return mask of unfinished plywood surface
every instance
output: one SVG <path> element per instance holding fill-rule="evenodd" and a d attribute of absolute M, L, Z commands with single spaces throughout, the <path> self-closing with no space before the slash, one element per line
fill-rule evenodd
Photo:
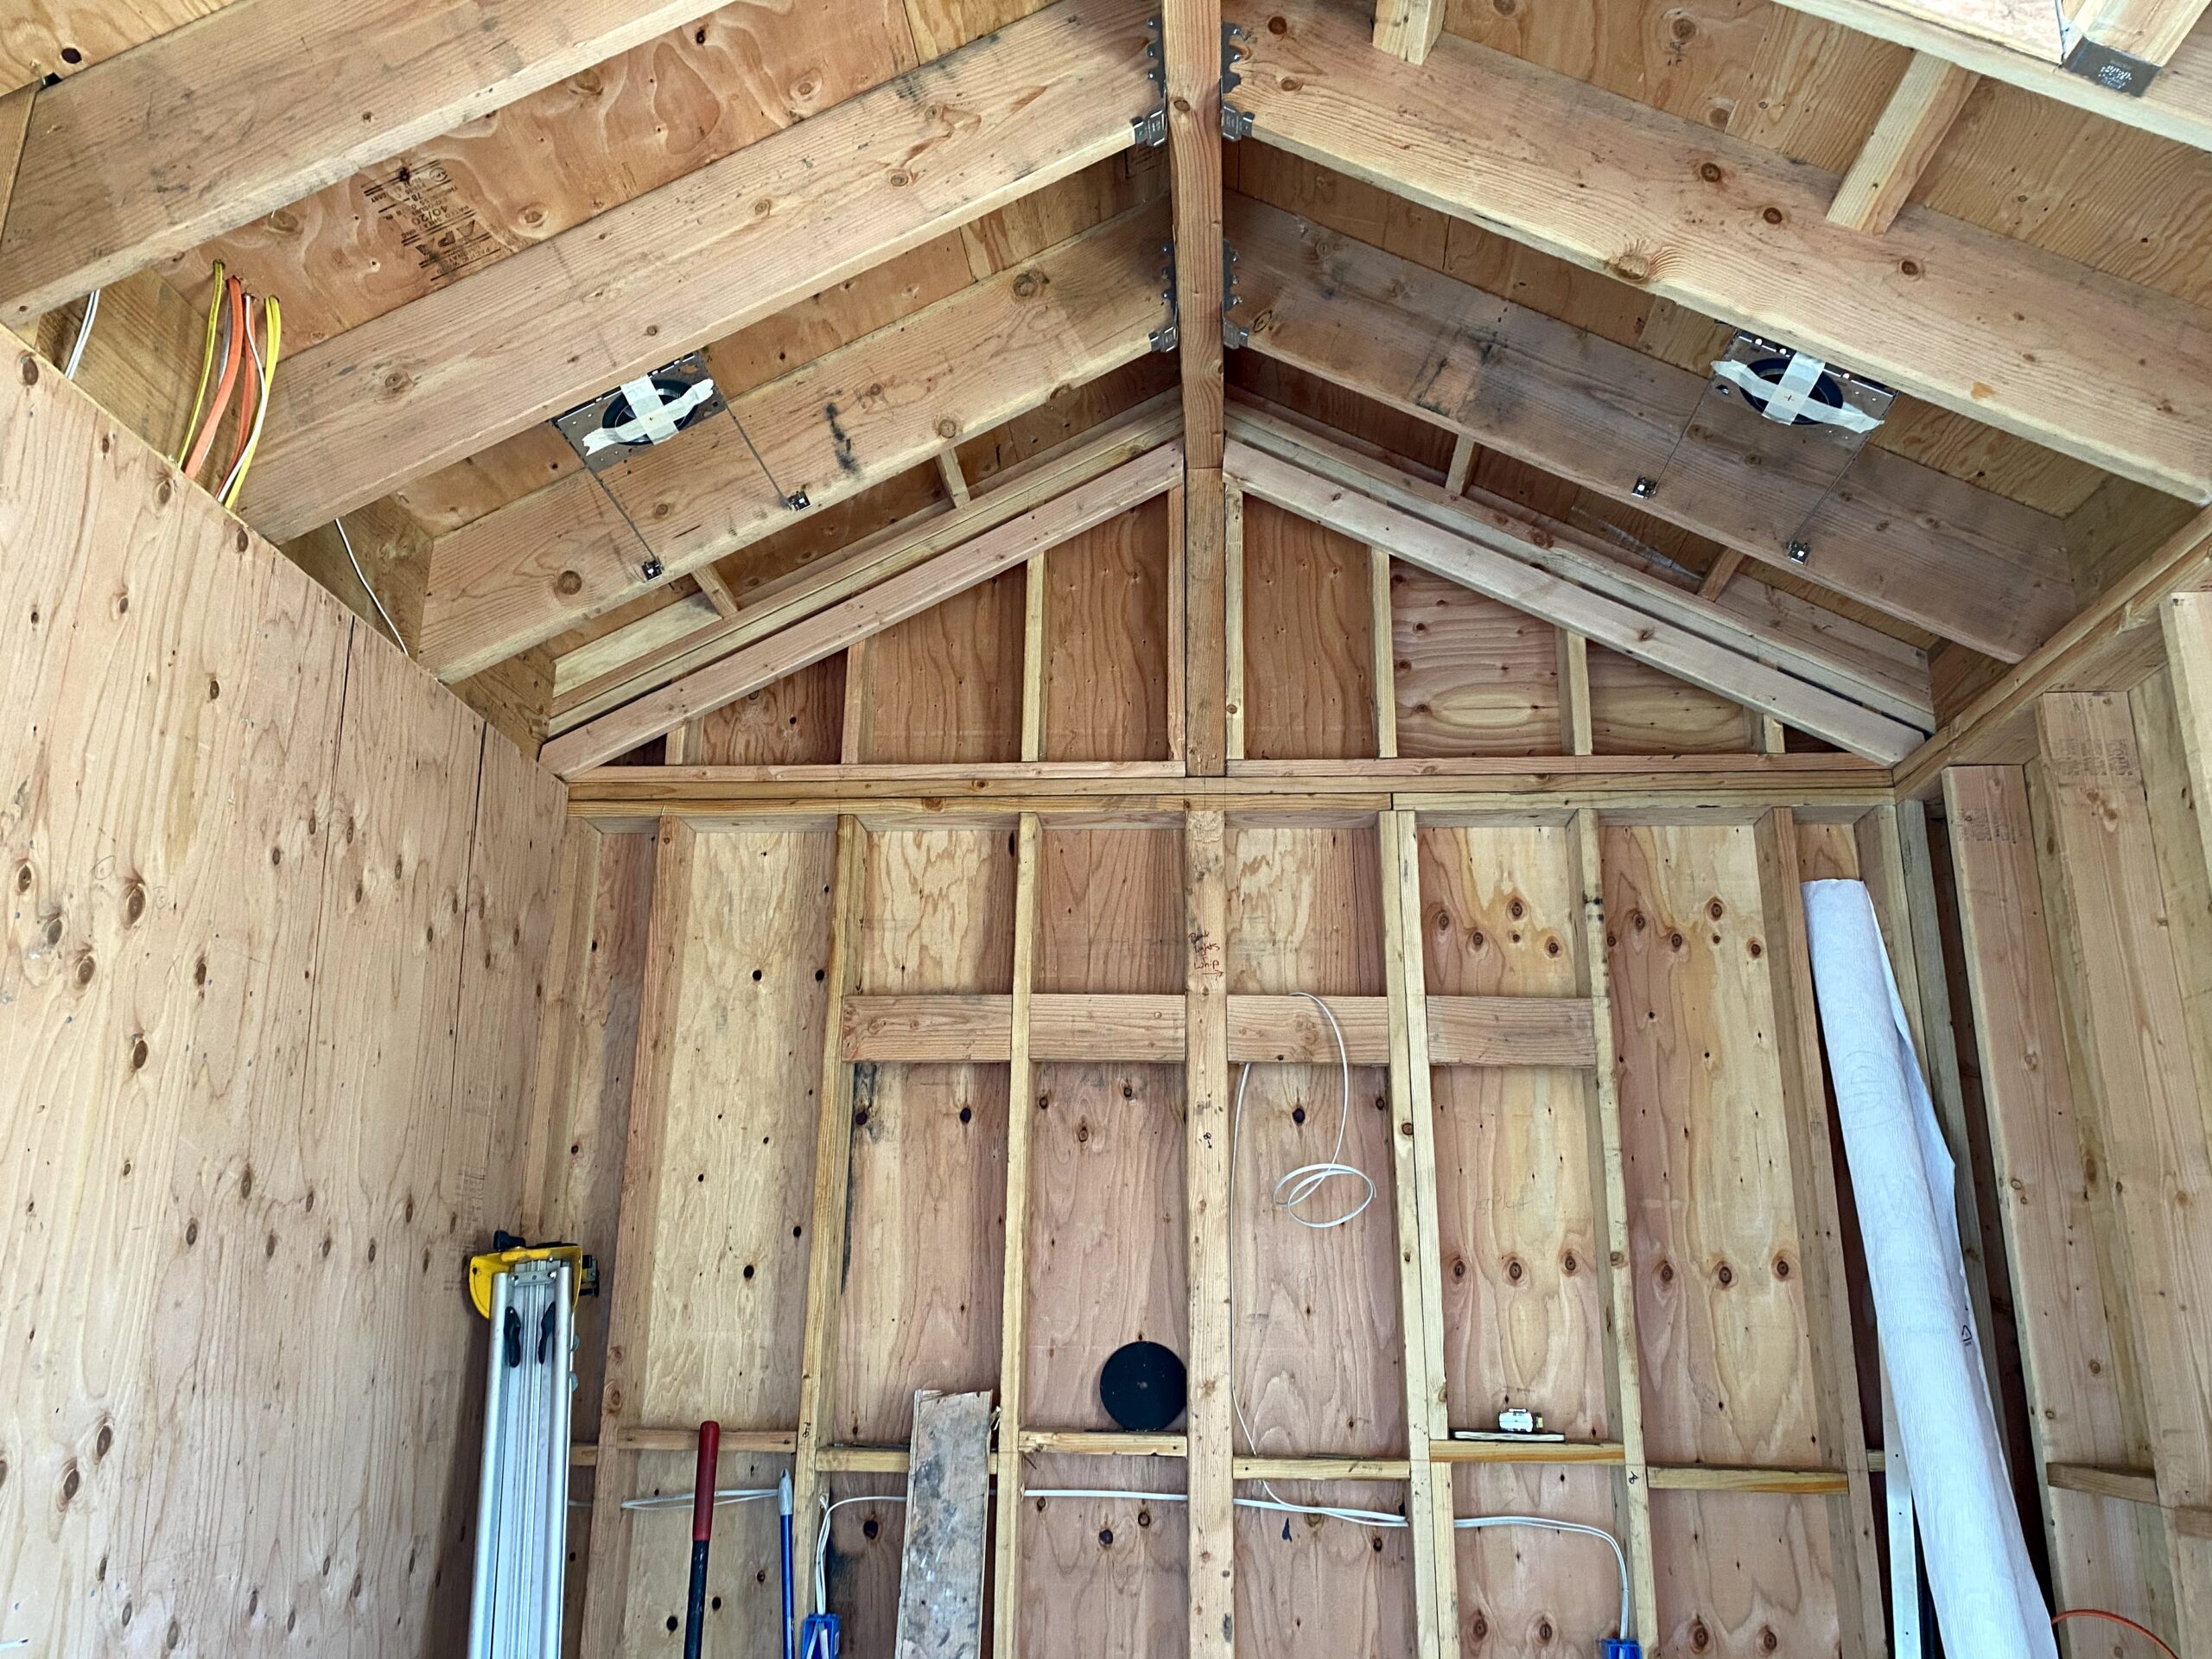
<path fill-rule="evenodd" d="M 705 1651 L 750 1659 L 777 1659 L 783 1649 L 775 1632 L 781 1615 L 781 1530 L 774 1502 L 721 1504 L 715 1511 L 704 1611 Z M 630 1512 L 626 1519 L 632 1530 L 631 1576 L 617 1652 L 624 1656 L 679 1649 L 688 1591 L 691 1510 L 688 1502 L 664 1509 Z M 640 1453 L 633 1489 L 620 1496 L 684 1495 L 694 1490 L 696 1454 L 684 1451 Z M 723 1452 L 718 1461 L 715 1484 L 721 1490 L 772 1488 L 791 1466 L 790 1458 Z"/>
<path fill-rule="evenodd" d="M 848 704 L 861 720 L 849 758 L 862 761 L 926 761 L 978 763 L 1020 759 L 1025 575 L 1018 569 L 975 587 L 872 638 L 858 660 L 862 665 L 858 681 L 848 680 Z"/>
<path fill-rule="evenodd" d="M 1611 1550 L 1598 1538 L 1514 1526 L 1457 1532 L 1453 1560 L 1459 1590 L 1459 1628 L 1463 1653 L 1472 1655 L 1593 1651 L 1595 1636 L 1614 1630 L 1619 1618 L 1619 1572 Z M 1462 1465 L 1451 1471 L 1456 1515 L 1523 1514 L 1554 1517 L 1615 1531 L 1614 1491 L 1619 1477 L 1610 1468 Z"/>
<path fill-rule="evenodd" d="M 1546 754 L 1560 751 L 1556 631 L 1549 625 L 1427 572 L 1395 563 L 1391 572 L 1392 636 L 1398 753 L 1411 758 L 1478 754 Z"/>
<path fill-rule="evenodd" d="M 1506 1406 L 1541 1412 L 1548 1428 L 1580 1441 L 1608 1438 L 1604 1298 L 1597 1266 L 1596 1179 L 1590 1156 L 1588 1073 L 1560 1068 L 1432 1068 L 1444 1300 L 1446 1373 L 1452 1426 L 1491 1428 Z M 1573 996 L 1578 987 L 1580 896 L 1571 833 L 1566 827 L 1438 828 L 1421 832 L 1421 948 L 1431 995 Z"/>
<path fill-rule="evenodd" d="M 1659 1491 L 1651 1495 L 1653 1549 L 1665 1651 L 1757 1659 L 1761 1655 L 1834 1653 L 1840 1650 L 1832 1561 L 1835 1547 L 1824 1501 L 1817 1497 L 1738 1492 Z"/>
<path fill-rule="evenodd" d="M 845 696 L 845 659 L 841 656 L 821 661 L 704 716 L 701 723 L 700 750 L 696 764 L 746 766 L 834 764 L 839 760 Z"/>
<path fill-rule="evenodd" d="M 1600 753 L 1639 754 L 1743 753 L 1751 747 L 1745 709 L 1740 705 L 1600 645 L 1588 650 L 1592 725 L 1595 751 Z"/>
<path fill-rule="evenodd" d="M 1247 500 L 1243 528 L 1244 754 L 1254 759 L 1328 759 L 1371 757 L 1376 753 L 1367 550 L 1363 546 L 1263 501 Z"/>
<path fill-rule="evenodd" d="M 1414 1650 L 1413 1575 L 1408 1531 L 1376 1529 L 1318 1517 L 1241 1510 L 1236 1511 L 1236 1605 L 1239 1649 L 1300 1659 L 1339 1659 L 1351 1654 L 1406 1654 Z M 1279 1499 L 1294 1503 L 1334 1503 L 1395 1514 L 1405 1508 L 1402 1483 L 1274 1482 L 1271 1487 Z M 1240 1482 L 1238 1497 L 1266 1497 L 1259 1486 Z"/>
<path fill-rule="evenodd" d="M 1024 1597 L 1020 1640 L 1024 1654 L 1069 1659 L 1120 1659 L 1132 1654 L 1173 1654 L 1181 1651 L 1187 1586 L 1187 1530 L 1182 1503 L 1154 1500 L 1152 1494 L 1180 1494 L 1185 1489 L 1183 1465 L 1175 1459 L 1032 1454 L 1021 1461 L 1025 1488 L 1127 1491 L 1128 1497 L 1034 1500 L 1022 1526 L 1024 1583 L 1038 1587 Z"/>
<path fill-rule="evenodd" d="M 905 1530 L 905 1481 L 903 1476 L 838 1476 L 828 1487 L 831 1501 L 838 1505 L 830 1517 L 825 1564 L 830 1610 L 840 1616 L 844 1653 L 887 1655 L 893 1652 Z"/>
<path fill-rule="evenodd" d="M 1173 994 L 1180 991 L 1184 977 L 1183 860 L 1180 832 L 1175 829 L 1046 829 L 1040 835 L 1039 937 L 1034 988 L 1039 993 Z"/>
<path fill-rule="evenodd" d="M 1 1431 L 10 1469 L 0 1498 L 7 1630 L 56 1654 L 105 1652 L 126 1639 L 232 1649 L 275 1618 L 338 1644 L 366 1618 L 411 1643 L 463 1616 L 468 1423 L 476 1323 L 460 1292 L 461 1251 L 512 1211 L 521 1114 L 511 1109 L 531 1051 L 560 797 L 506 764 L 482 772 L 483 728 L 268 546 L 244 534 L 55 377 L 28 365 L 0 404 L 0 518 L 8 540 L 6 701 L 23 715 L 6 754 L 11 917 L 0 991 L 14 1065 L 0 1103 L 15 1213 L 38 1221 L 9 1249 L 0 1323 L 18 1360 Z M 464 1034 L 501 1051 L 505 1081 L 462 1103 L 456 1049 Z M 509 842 L 544 854 L 537 869 L 499 868 Z M 500 982 L 473 984 L 488 953 Z"/>
<path fill-rule="evenodd" d="M 1646 1389 L 1646 1437 L 1655 1461 L 1822 1466 L 1808 1388 L 1807 1320 L 1798 1283 L 1799 1232 L 1787 1179 L 1789 1155 L 1753 832 L 1748 828 L 1656 827 L 1608 830 L 1603 843 L 1631 1242 Z"/>
<path fill-rule="evenodd" d="M 1137 1339 L 1160 1343 L 1181 1354 L 1187 1351 L 1188 1299 L 1181 1245 L 1185 1208 L 1181 1067 L 1045 1064 L 1036 1068 L 1031 1112 L 1032 1165 L 1027 1280 L 1026 1426 L 1111 1430 L 1098 1390 L 1099 1369 L 1116 1348 Z"/>
<path fill-rule="evenodd" d="M 796 1421 L 799 1377 L 789 1357 L 798 1351 L 804 1322 L 817 1101 L 822 1058 L 835 835 L 731 830 L 697 837 L 682 950 L 684 960 L 670 1046 L 674 1052 L 659 1139 L 660 1198 L 651 1241 L 652 1310 L 634 1412 L 641 1423 L 688 1423 L 712 1416 L 728 1427 L 779 1428 Z"/>
<path fill-rule="evenodd" d="M 1341 1069 L 1333 1065 L 1251 1066 L 1234 1143 L 1235 1382 L 1250 1433 L 1239 1435 L 1239 1449 L 1278 1455 L 1402 1455 L 1406 1432 L 1396 1252 L 1389 1192 L 1392 1159 L 1387 1077 L 1380 1068 L 1353 1066 L 1342 1161 L 1370 1173 L 1378 1199 L 1347 1225 L 1321 1231 L 1301 1224 L 1268 1196 L 1285 1171 L 1332 1159 L 1344 1103 Z M 1382 994 L 1379 852 L 1374 830 L 1230 825 L 1227 863 L 1229 993 Z M 1340 1179 L 1303 1207 L 1313 1219 L 1340 1214 L 1359 1200 L 1358 1184 Z"/>
<path fill-rule="evenodd" d="M 1160 760 L 1167 757 L 1168 564 L 1166 502 L 1158 498 L 1054 548 L 1045 556 L 1046 605 L 1042 759 L 1055 760 Z"/>

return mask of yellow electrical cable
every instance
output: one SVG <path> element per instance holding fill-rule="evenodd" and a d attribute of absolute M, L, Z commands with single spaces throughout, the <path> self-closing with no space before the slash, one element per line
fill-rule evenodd
<path fill-rule="evenodd" d="M 201 373 L 182 443 L 172 460 L 181 467 L 190 449 L 200 423 L 213 374 L 219 324 L 226 289 L 224 264 L 220 259 L 214 261 L 213 276 L 213 292 L 207 320 Z"/>
<path fill-rule="evenodd" d="M 252 430 L 236 464 L 232 479 L 221 500 L 226 508 L 235 505 L 253 459 L 268 415 L 278 361 L 281 340 L 281 308 L 273 296 L 263 300 L 266 358 L 260 365 L 258 407 Z"/>

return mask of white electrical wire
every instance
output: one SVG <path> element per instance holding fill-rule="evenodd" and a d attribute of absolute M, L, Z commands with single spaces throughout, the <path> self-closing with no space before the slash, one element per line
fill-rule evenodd
<path fill-rule="evenodd" d="M 249 311 L 246 325 L 245 338 L 248 358 L 256 391 L 256 418 L 250 432 L 240 442 L 232 467 L 214 493 L 218 501 L 228 505 L 236 485 L 257 444 L 268 413 L 267 376 Z"/>
<path fill-rule="evenodd" d="M 871 1503 L 903 1504 L 906 1500 L 904 1495 L 858 1495 L 831 1501 L 824 1497 L 821 1499 L 822 1520 L 817 1536 L 814 1576 L 814 1585 L 817 1614 L 826 1614 L 828 1611 L 826 1585 L 826 1557 L 830 1529 L 830 1522 L 836 1510 L 853 1503 Z"/>
<path fill-rule="evenodd" d="M 377 612 L 404 654 L 408 650 L 405 641 L 365 575 L 357 557 L 340 517 L 334 521 L 350 564 Z"/>
<path fill-rule="evenodd" d="M 695 1491 L 683 1491 L 629 1498 L 623 1501 L 621 1508 L 626 1510 L 688 1510 L 694 1504 Z M 715 1506 L 719 1508 L 744 1503 L 779 1497 L 779 1489 L 718 1489 L 714 1493 Z"/>
<path fill-rule="evenodd" d="M 88 296 L 64 371 L 65 378 L 73 381 L 82 360 L 99 308 L 102 289 L 95 288 Z"/>
<path fill-rule="evenodd" d="M 1630 1605 L 1629 1570 L 1619 1539 L 1607 1530 L 1586 1524 L 1544 1516 L 1510 1515 L 1454 1517 L 1452 1524 L 1455 1530 L 1471 1530 L 1512 1526 L 1548 1529 L 1598 1538 L 1608 1543 L 1616 1557 L 1621 1587 L 1618 1633 L 1623 1639 L 1630 1639 Z"/>

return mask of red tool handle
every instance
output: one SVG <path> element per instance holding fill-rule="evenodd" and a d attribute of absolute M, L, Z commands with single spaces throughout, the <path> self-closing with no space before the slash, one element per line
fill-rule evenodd
<path fill-rule="evenodd" d="M 700 1424 L 694 1497 L 692 1536 L 695 1542 L 706 1542 L 711 1538 L 719 1448 L 720 1429 L 718 1421 L 708 1421 Z"/>

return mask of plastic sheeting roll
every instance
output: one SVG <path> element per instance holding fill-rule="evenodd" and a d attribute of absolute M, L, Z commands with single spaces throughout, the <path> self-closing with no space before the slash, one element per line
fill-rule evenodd
<path fill-rule="evenodd" d="M 2056 1639 L 2029 1558 L 2007 1478 L 1964 1274 L 1954 1192 L 1955 1170 L 1919 1067 L 1868 892 L 1859 880 L 1821 880 L 1803 886 L 1813 974 L 1882 1347 L 1890 1376 L 1943 1646 L 1952 1659 L 2056 1659 Z"/>

